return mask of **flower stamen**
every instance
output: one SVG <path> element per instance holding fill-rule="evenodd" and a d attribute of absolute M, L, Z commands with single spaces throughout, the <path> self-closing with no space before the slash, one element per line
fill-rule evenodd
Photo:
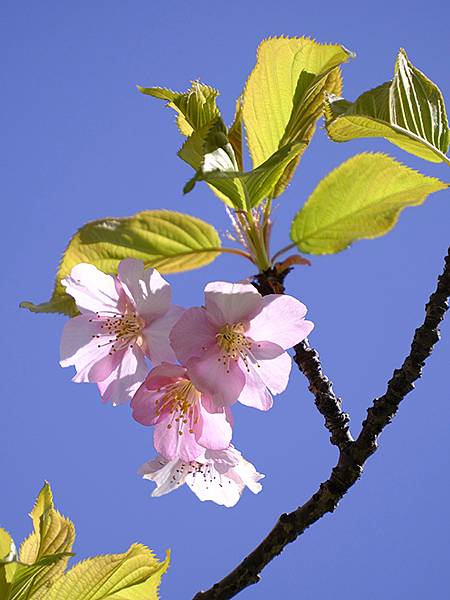
<path fill-rule="evenodd" d="M 224 325 L 216 335 L 217 342 L 223 353 L 218 360 L 222 362 L 226 367 L 228 372 L 230 372 L 230 360 L 236 361 L 241 358 L 248 372 L 250 372 L 249 363 L 249 358 L 259 366 L 252 352 L 252 341 L 245 336 L 245 328 L 243 323 L 240 322 L 232 325 L 228 324 Z"/>

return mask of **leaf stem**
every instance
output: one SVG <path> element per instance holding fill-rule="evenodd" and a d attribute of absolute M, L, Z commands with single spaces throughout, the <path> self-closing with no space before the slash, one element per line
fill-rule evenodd
<path fill-rule="evenodd" d="M 292 243 L 284 247 L 278 251 L 272 256 L 271 261 L 272 265 L 274 263 L 275 259 L 279 257 L 283 254 L 296 247 L 296 243 Z"/>

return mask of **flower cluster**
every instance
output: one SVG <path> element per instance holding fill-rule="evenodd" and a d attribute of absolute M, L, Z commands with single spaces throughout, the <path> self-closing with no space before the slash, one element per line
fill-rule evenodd
<path fill-rule="evenodd" d="M 231 407 L 236 401 L 261 410 L 268 410 L 272 405 L 272 396 L 286 389 L 291 367 L 291 358 L 286 351 L 306 337 L 314 325 L 305 319 L 306 307 L 295 298 L 285 295 L 261 296 L 252 284 L 215 282 L 206 285 L 204 306 L 185 309 L 172 304 L 171 287 L 154 268 L 145 269 L 141 260 L 127 259 L 120 262 L 117 276 L 108 275 L 89 264 L 78 264 L 62 283 L 75 302 L 80 314 L 66 322 L 61 341 L 61 366 L 75 366 L 74 382 L 96 382 L 104 402 L 110 401 L 115 405 L 131 402 L 133 417 L 141 424 L 154 427 L 154 445 L 158 455 L 141 467 L 142 476 L 155 482 L 154 496 L 164 495 L 185 482 L 199 498 L 228 506 L 236 504 L 246 486 L 256 494 L 262 489 L 259 481 L 262 477 L 231 443 L 233 422 Z M 154 367 L 149 371 L 149 360 Z"/>

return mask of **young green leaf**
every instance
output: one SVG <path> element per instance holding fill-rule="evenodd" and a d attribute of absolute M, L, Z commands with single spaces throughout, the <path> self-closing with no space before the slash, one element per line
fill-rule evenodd
<path fill-rule="evenodd" d="M 202 84 L 198 81 L 194 81 L 191 88 L 187 92 L 179 93 L 168 89 L 156 87 L 145 88 L 140 86 L 137 87 L 143 94 L 167 101 L 167 106 L 173 109 L 177 112 L 177 124 L 182 135 L 189 136 L 195 131 L 210 123 L 220 117 L 220 113 L 216 103 L 216 99 L 219 94 L 217 90 L 209 86 Z"/>
<path fill-rule="evenodd" d="M 393 80 L 364 93 L 353 104 L 335 96 L 329 96 L 326 105 L 326 125 L 330 138 L 338 143 L 361 137 L 383 137 L 404 150 L 431 162 L 450 162 L 446 155 L 449 147 L 450 135 L 443 97 L 438 87 L 420 71 L 412 65 L 403 49 L 398 53 Z"/>
<path fill-rule="evenodd" d="M 178 115 L 177 121 L 180 132 L 188 138 L 178 153 L 179 157 L 192 166 L 197 173 L 201 171 L 208 156 L 213 153 L 217 167 L 223 170 L 237 170 L 238 166 L 235 158 L 234 149 L 228 138 L 228 131 L 222 119 L 216 103 L 218 94 L 217 90 L 198 82 L 193 82 L 191 89 L 184 93 L 179 93 L 163 88 L 137 88 L 143 93 L 167 101 L 167 106 L 175 109 Z M 233 203 L 229 197 L 214 186 L 211 186 L 212 191 L 229 206 L 233 208 Z M 193 188 L 197 175 L 187 184 L 184 189 L 185 193 Z M 236 137 L 238 124 L 235 122 L 232 134 L 233 143 L 239 143 Z"/>
<path fill-rule="evenodd" d="M 156 600 L 158 596 L 157 592 L 161 578 L 169 566 L 169 552 L 164 562 L 160 562 L 147 547 L 134 543 L 125 554 L 121 554 L 100 556 L 83 561 L 76 565 L 55 583 L 47 595 L 45 600 L 100 600 Z"/>
<path fill-rule="evenodd" d="M 234 119 L 228 131 L 228 139 L 233 149 L 238 169 L 243 171 L 244 167 L 243 160 L 243 133 L 242 110 L 242 98 L 240 97 L 236 102 L 236 107 Z"/>
<path fill-rule="evenodd" d="M 248 79 L 243 96 L 243 118 L 250 152 L 254 168 L 258 167 L 285 145 L 302 141 L 307 143 L 300 147 L 297 155 L 284 170 L 274 191 L 274 196 L 280 195 L 292 177 L 300 157 L 313 135 L 317 121 L 323 114 L 325 92 L 339 94 L 341 89 L 339 65 L 347 61 L 353 54 L 340 45 L 323 45 L 305 37 L 299 38 L 280 37 L 264 40 L 258 48 L 256 65 Z"/>
<path fill-rule="evenodd" d="M 116 273 L 119 262 L 125 258 L 134 258 L 143 260 L 146 266 L 156 267 L 162 273 L 173 273 L 201 267 L 213 261 L 221 251 L 221 242 L 218 234 L 214 227 L 205 221 L 182 213 L 166 210 L 152 210 L 138 213 L 131 217 L 102 219 L 88 223 L 78 230 L 71 240 L 64 254 L 59 267 L 53 294 L 49 302 L 36 305 L 30 302 L 22 302 L 21 306 L 35 312 L 59 312 L 72 316 L 77 312 L 72 298 L 66 294 L 60 280 L 68 275 L 74 266 L 82 262 L 90 263 L 107 273 Z"/>
<path fill-rule="evenodd" d="M 447 184 L 435 178 L 425 176 L 403 165 L 392 158 L 383 154 L 364 153 L 355 156 L 339 166 L 321 181 L 294 219 L 291 228 L 291 238 L 301 251 L 313 254 L 329 254 L 338 252 L 346 248 L 355 240 L 375 238 L 384 235 L 394 227 L 402 210 L 409 206 L 421 205 L 430 193 L 447 188 Z"/>
<path fill-rule="evenodd" d="M 228 170 L 214 170 L 197 175 L 196 180 L 203 180 L 218 189 L 230 199 L 235 208 L 247 209 L 256 207 L 262 200 L 270 195 L 286 168 L 306 144 L 299 143 L 295 144 L 292 143 L 284 146 L 258 167 L 249 172 L 243 172 Z"/>
<path fill-rule="evenodd" d="M 9 562 L 13 559 L 16 554 L 16 549 L 13 540 L 8 532 L 0 527 L 0 562 Z"/>
<path fill-rule="evenodd" d="M 54 564 L 50 564 L 47 568 L 40 569 L 34 578 L 30 591 L 34 594 L 42 588 L 46 589 L 55 580 L 62 575 L 67 565 L 68 559 L 71 553 L 75 537 L 75 530 L 72 522 L 54 509 L 52 493 L 49 485 L 46 481 L 29 516 L 32 518 L 34 531 L 21 545 L 19 556 L 20 562 L 29 565 L 36 565 L 39 561 L 48 559 L 48 557 L 59 557 Z"/>

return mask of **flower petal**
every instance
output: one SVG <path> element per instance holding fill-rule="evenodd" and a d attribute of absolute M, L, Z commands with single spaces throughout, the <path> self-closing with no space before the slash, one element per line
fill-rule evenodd
<path fill-rule="evenodd" d="M 164 395 L 164 391 L 149 390 L 146 385 L 145 381 L 139 388 L 133 397 L 131 402 L 132 416 L 136 421 L 146 426 L 153 425 L 160 420 L 161 416 L 157 411 L 156 404 Z"/>
<path fill-rule="evenodd" d="M 148 375 L 145 382 L 147 389 L 152 390 L 156 390 L 170 384 L 175 382 L 180 379 L 186 377 L 186 368 L 179 365 L 167 362 L 163 362 L 151 370 Z"/>
<path fill-rule="evenodd" d="M 169 335 L 174 325 L 182 315 L 184 311 L 183 307 L 176 306 L 172 306 L 166 314 L 154 320 L 144 329 L 143 333 L 147 346 L 148 354 L 153 363 L 157 364 L 164 361 L 171 362 L 176 362 L 176 357 L 170 343 Z"/>
<path fill-rule="evenodd" d="M 232 437 L 232 427 L 227 418 L 227 414 L 223 411 L 220 413 L 211 413 L 202 406 L 200 408 L 199 430 L 195 432 L 197 441 L 203 448 L 214 450 L 220 450 L 228 448 Z"/>
<path fill-rule="evenodd" d="M 274 358 L 266 360 L 258 358 L 258 367 L 253 362 L 252 365 L 253 369 L 258 377 L 260 378 L 273 394 L 278 394 L 282 392 L 286 389 L 288 382 L 292 364 L 291 358 L 287 352 L 283 352 L 282 354 Z"/>
<path fill-rule="evenodd" d="M 201 501 L 212 501 L 220 505 L 227 507 L 232 507 L 238 502 L 244 489 L 244 485 L 238 483 L 226 475 L 218 473 L 211 464 L 202 466 L 186 476 L 185 482 Z"/>
<path fill-rule="evenodd" d="M 143 383 L 148 370 L 143 353 L 137 345 L 132 346 L 134 347 L 129 346 L 125 351 L 122 359 L 118 365 L 104 381 L 98 383 L 98 385 L 103 402 L 111 401 L 114 406 L 125 403 L 131 400 L 139 387 Z"/>
<path fill-rule="evenodd" d="M 170 341 L 177 357 L 180 362 L 184 364 L 192 357 L 200 357 L 204 354 L 205 349 L 216 343 L 216 337 L 217 329 L 208 318 L 206 309 L 199 307 L 187 309 L 174 326 L 170 334 Z"/>
<path fill-rule="evenodd" d="M 155 426 L 154 437 L 154 445 L 156 450 L 162 455 L 169 459 L 181 458 L 180 459 L 188 462 L 194 460 L 204 453 L 204 448 L 198 444 L 194 434 L 189 432 L 189 426 L 181 422 L 174 422 L 170 423 L 170 418 L 164 418 Z"/>
<path fill-rule="evenodd" d="M 118 277 L 134 304 L 139 315 L 148 323 L 157 318 L 165 314 L 169 309 L 171 302 L 171 286 L 160 274 L 156 269 L 152 268 L 144 269 L 144 265 L 143 261 L 134 259 L 125 259 L 120 262 L 118 269 Z"/>
<path fill-rule="evenodd" d="M 184 467 L 178 459 L 170 461 L 159 454 L 155 459 L 147 462 L 139 468 L 139 472 L 144 478 L 155 482 L 157 486 L 152 493 L 152 497 L 158 497 L 168 493 L 176 489 L 185 482 L 187 472 L 186 465 Z"/>
<path fill-rule="evenodd" d="M 60 364 L 62 367 L 75 366 L 77 373 L 76 382 L 98 381 L 90 377 L 90 371 L 95 364 L 107 357 L 111 347 L 107 344 L 109 337 L 103 334 L 101 328 L 101 323 L 90 320 L 88 315 L 80 315 L 67 321 L 64 327 L 60 344 Z"/>
<path fill-rule="evenodd" d="M 207 311 L 219 326 L 226 323 L 231 324 L 250 321 L 259 312 L 261 305 L 262 297 L 253 285 L 249 284 L 245 284 L 221 282 L 211 282 L 205 288 L 205 306 Z"/>
<path fill-rule="evenodd" d="M 293 297 L 286 295 L 277 295 L 274 294 L 265 296 L 262 300 L 262 307 L 260 312 L 251 320 L 249 328 L 245 334 L 257 341 L 264 340 L 270 341 L 279 345 L 285 350 L 295 345 L 307 337 L 314 327 L 313 323 L 304 319 L 307 309 L 305 305 Z"/>
<path fill-rule="evenodd" d="M 61 281 L 62 285 L 66 288 L 66 292 L 73 297 L 78 308 L 81 312 L 85 312 L 98 313 L 96 312 L 118 313 L 119 295 L 116 286 L 115 278 L 102 272 L 93 265 L 84 263 L 81 263 L 72 268 L 70 275 Z"/>
<path fill-rule="evenodd" d="M 257 372 L 257 367 L 249 361 L 248 368 L 245 373 L 246 379 L 245 385 L 238 399 L 239 402 L 247 406 L 255 408 L 264 411 L 269 410 L 273 404 L 273 399 L 266 385 Z"/>
<path fill-rule="evenodd" d="M 220 351 L 217 347 L 213 347 L 210 351 L 204 353 L 203 357 L 192 359 L 186 364 L 189 376 L 195 387 L 202 392 L 205 392 L 217 406 L 228 406 L 236 402 L 245 384 L 245 376 L 237 360 L 230 360 L 228 368 L 223 362 Z"/>

